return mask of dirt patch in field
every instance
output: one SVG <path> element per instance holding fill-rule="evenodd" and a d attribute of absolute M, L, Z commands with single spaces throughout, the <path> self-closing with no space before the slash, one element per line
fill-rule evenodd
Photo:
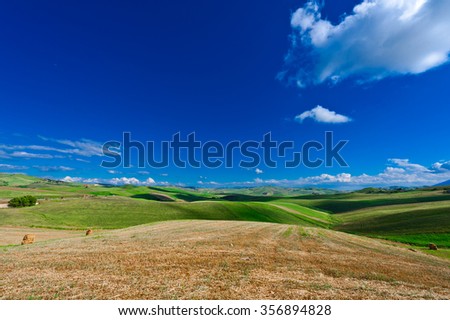
<path fill-rule="evenodd" d="M 162 223 L 107 232 L 97 236 L 68 239 L 11 248 L 0 253 L 0 299 L 244 299 L 450 299 L 450 265 L 448 261 L 424 254 L 393 246 L 377 240 L 327 230 L 266 223 L 219 221 L 182 221 Z"/>
<path fill-rule="evenodd" d="M 8 203 L 0 203 L 0 209 L 7 208 L 8 208 Z"/>
<path fill-rule="evenodd" d="M 16 245 L 20 244 L 25 234 L 34 234 L 36 237 L 35 242 L 41 242 L 49 240 L 56 239 L 70 238 L 84 235 L 85 232 L 81 231 L 61 230 L 46 229 L 36 228 L 12 227 L 0 227 L 0 246 L 11 245 Z"/>

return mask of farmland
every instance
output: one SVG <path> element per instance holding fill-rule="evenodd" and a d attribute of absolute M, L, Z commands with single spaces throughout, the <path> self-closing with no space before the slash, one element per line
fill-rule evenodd
<path fill-rule="evenodd" d="M 11 197 L 29 195 L 37 196 L 39 204 L 33 207 L 0 209 L 0 273 L 6 275 L 0 282 L 0 299 L 144 299 L 151 298 L 174 299 L 283 299 L 448 299 L 450 295 L 450 196 L 444 187 L 391 192 L 368 193 L 363 191 L 347 193 L 325 190 L 267 187 L 243 189 L 201 189 L 165 187 L 86 185 L 60 182 L 18 175 L 0 175 L 0 203 L 5 204 Z M 19 243 L 26 232 L 36 234 L 36 243 L 23 246 Z M 427 245 L 432 242 L 438 246 L 438 251 L 427 250 Z M 94 229 L 93 236 L 85 237 L 85 229 Z"/>

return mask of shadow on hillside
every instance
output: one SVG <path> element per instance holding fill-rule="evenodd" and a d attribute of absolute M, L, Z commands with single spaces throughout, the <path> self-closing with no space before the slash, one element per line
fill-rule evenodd
<path fill-rule="evenodd" d="M 156 201 L 167 202 L 176 202 L 177 199 L 180 200 L 188 202 L 202 201 L 209 200 L 214 200 L 214 199 L 207 197 L 190 194 L 174 193 L 170 193 L 170 195 L 160 194 L 147 193 L 145 194 L 139 194 L 131 196 L 131 198 L 150 200 Z"/>
<path fill-rule="evenodd" d="M 175 202 L 175 199 L 171 198 L 172 197 L 157 194 L 153 194 L 147 193 L 149 194 L 142 194 L 132 195 L 131 198 L 140 199 L 151 200 L 155 201 L 168 202 Z"/>
<path fill-rule="evenodd" d="M 201 201 L 210 200 L 215 200 L 212 198 L 198 195 L 188 194 L 174 194 L 175 197 L 181 200 L 183 200 L 189 202 Z"/>
<path fill-rule="evenodd" d="M 247 202 L 245 201 L 254 202 L 266 202 L 276 200 L 278 199 L 282 199 L 282 197 L 268 196 L 257 196 L 240 194 L 235 193 L 237 194 L 227 194 L 220 198 L 222 200 L 234 202 Z"/>

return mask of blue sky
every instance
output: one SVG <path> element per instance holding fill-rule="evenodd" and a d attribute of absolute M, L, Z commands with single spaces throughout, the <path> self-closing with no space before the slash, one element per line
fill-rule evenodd
<path fill-rule="evenodd" d="M 73 181 L 149 184 L 176 184 L 206 186 L 250 186 L 263 184 L 352 188 L 374 185 L 429 185 L 450 179 L 450 153 L 448 136 L 450 67 L 447 62 L 450 50 L 450 1 L 420 0 L 325 1 L 320 3 L 301 1 L 194 1 L 79 1 L 75 2 L 39 1 L 6 2 L 0 14 L 0 39 L 3 48 L 0 52 L 0 103 L 3 121 L 0 130 L 0 171 L 24 173 Z M 185 136 L 193 131 L 201 141 L 259 140 L 269 131 L 277 141 L 291 140 L 300 145 L 309 140 L 323 140 L 324 131 L 333 131 L 336 139 L 350 140 L 342 153 L 350 167 L 297 168 L 293 169 L 260 167 L 250 170 L 236 167 L 232 169 L 154 168 L 118 168 L 111 170 L 101 168 L 101 144 L 109 140 L 120 140 L 124 131 L 131 132 L 134 140 L 167 140 L 178 131 Z"/>

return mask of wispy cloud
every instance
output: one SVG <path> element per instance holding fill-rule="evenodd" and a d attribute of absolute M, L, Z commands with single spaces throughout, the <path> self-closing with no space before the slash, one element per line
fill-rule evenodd
<path fill-rule="evenodd" d="M 25 150 L 44 151 L 51 151 L 64 152 L 64 150 L 61 150 L 53 147 L 40 145 L 12 145 L 0 144 L 0 149 L 7 150 L 11 150 L 15 151 L 20 150 Z"/>
<path fill-rule="evenodd" d="M 85 159 L 78 158 L 74 159 L 79 162 L 88 163 L 90 163 L 90 161 Z"/>
<path fill-rule="evenodd" d="M 197 184 L 204 186 L 211 186 L 215 187 L 223 185 L 222 184 L 215 181 L 203 181 L 199 180 L 198 182 L 197 180 Z"/>
<path fill-rule="evenodd" d="M 395 75 L 418 74 L 448 62 L 450 49 L 450 37 L 446 36 L 450 31 L 450 1 L 432 0 L 365 0 L 353 8 L 353 13 L 344 17 L 340 23 L 335 25 L 321 17 L 321 5 L 316 1 L 310 1 L 294 12 L 290 21 L 293 29 L 291 49 L 285 59 L 285 68 L 280 77 L 296 83 L 301 87 L 326 81 L 337 82 L 348 77 L 353 76 L 365 81 L 375 80 Z"/>
<path fill-rule="evenodd" d="M 5 164 L 0 164 L 0 169 L 5 170 L 25 170 L 29 168 L 30 167 L 17 165 Z"/>
<path fill-rule="evenodd" d="M 95 156 L 102 156 L 102 144 L 98 142 L 92 140 L 86 139 L 77 140 L 61 139 L 56 139 L 39 136 L 42 140 L 56 143 L 68 146 L 73 148 L 66 149 L 62 149 L 58 148 L 54 149 L 54 151 L 72 154 L 88 157 Z"/>
<path fill-rule="evenodd" d="M 401 168 L 414 172 L 432 172 L 432 170 L 426 167 L 419 164 L 411 163 L 409 159 L 403 159 L 393 158 L 388 161 L 396 165 Z"/>
<path fill-rule="evenodd" d="M 1 150 L 0 151 L 0 158 L 7 159 L 11 157 L 5 152 L 6 151 Z"/>
<path fill-rule="evenodd" d="M 0 167 L 0 169 L 9 170 L 22 170 L 31 169 L 26 165 L 27 161 L 42 160 L 51 160 L 50 164 L 40 165 L 34 165 L 33 168 L 43 172 L 60 172 L 76 170 L 68 166 L 64 163 L 58 163 L 57 159 L 71 159 L 79 162 L 90 163 L 89 157 L 102 155 L 102 147 L 100 143 L 88 139 L 76 140 L 67 140 L 55 139 L 43 137 L 39 137 L 43 142 L 40 144 L 0 144 L 0 158 L 18 162 L 16 166 L 11 165 L 11 167 L 5 166 Z"/>
<path fill-rule="evenodd" d="M 450 161 L 440 161 L 442 162 L 437 162 L 432 165 L 432 169 L 437 171 L 444 172 L 448 170 L 450 170 Z"/>
<path fill-rule="evenodd" d="M 11 157 L 16 158 L 36 159 L 50 159 L 54 158 L 54 156 L 50 154 L 43 154 L 31 153 L 24 151 L 16 151 L 8 155 Z"/>
<path fill-rule="evenodd" d="M 306 111 L 296 116 L 295 119 L 298 122 L 302 123 L 305 119 L 310 118 L 317 122 L 326 123 L 344 123 L 352 121 L 349 117 L 342 115 L 323 107 L 319 105 L 318 106 L 308 111 Z"/>
<path fill-rule="evenodd" d="M 68 146 L 71 148 L 64 148 L 46 145 L 12 145 L 0 144 L 0 157 L 4 158 L 11 157 L 39 158 L 38 154 L 29 152 L 30 151 L 42 151 L 87 157 L 98 156 L 102 156 L 102 146 L 100 143 L 91 140 L 83 139 L 79 141 L 53 139 L 39 136 L 41 140 L 62 145 Z M 53 158 L 51 157 L 61 158 L 61 156 L 56 156 L 53 154 L 47 154 L 45 155 L 41 155 L 41 158 Z M 87 162 L 87 160 L 78 158 L 75 160 Z"/>
<path fill-rule="evenodd" d="M 74 168 L 63 166 L 39 166 L 35 165 L 37 166 L 33 166 L 33 168 L 37 169 L 43 172 L 62 172 L 75 170 Z"/>

